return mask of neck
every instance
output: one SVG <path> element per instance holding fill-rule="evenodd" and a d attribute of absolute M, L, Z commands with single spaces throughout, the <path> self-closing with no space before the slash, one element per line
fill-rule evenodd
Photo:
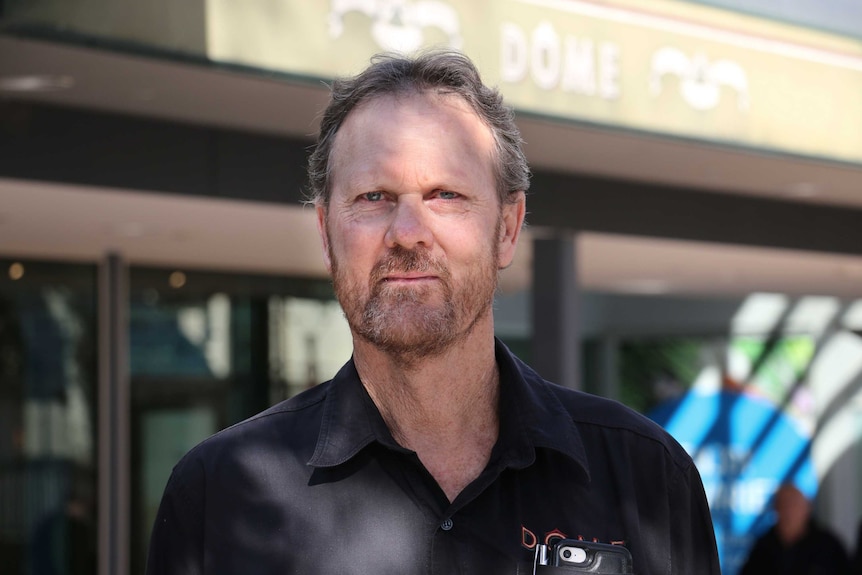
<path fill-rule="evenodd" d="M 808 530 L 808 524 L 807 522 L 803 524 L 792 526 L 778 526 L 778 534 L 780 539 L 785 546 L 789 546 L 794 544 L 805 536 Z"/>
<path fill-rule="evenodd" d="M 414 451 L 451 501 L 462 489 L 479 475 L 487 463 L 498 435 L 499 379 L 494 348 L 493 329 L 476 328 L 471 334 L 440 354 L 408 365 L 382 352 L 368 343 L 355 338 L 354 359 L 360 378 L 397 442 L 404 447 Z"/>

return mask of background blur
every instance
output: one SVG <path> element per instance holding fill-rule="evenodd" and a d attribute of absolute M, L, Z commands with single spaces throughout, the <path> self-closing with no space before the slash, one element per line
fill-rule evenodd
<path fill-rule="evenodd" d="M 149 529 L 170 468 L 186 450 L 206 436 L 333 375 L 351 352 L 350 337 L 323 267 L 312 208 L 302 206 L 306 153 L 327 98 L 326 80 L 361 70 L 374 53 L 445 45 L 465 51 L 515 108 L 534 172 L 526 233 L 514 265 L 503 273 L 495 312 L 498 336 L 549 379 L 621 400 L 664 424 L 694 456 L 708 492 L 725 574 L 734 575 L 754 538 L 770 524 L 769 502 L 776 485 L 789 478 L 817 500 L 817 514 L 853 551 L 862 510 L 862 7 L 852 0 L 640 1 L 634 0 L 259 0 L 235 3 L 228 0 L 0 0 L 0 563 L 9 574 L 142 574 Z"/>

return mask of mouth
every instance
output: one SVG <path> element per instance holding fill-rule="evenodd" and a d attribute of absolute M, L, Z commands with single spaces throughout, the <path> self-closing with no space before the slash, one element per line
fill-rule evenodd
<path fill-rule="evenodd" d="M 439 278 L 435 275 L 412 273 L 407 273 L 405 274 L 397 274 L 384 277 L 381 281 L 382 283 L 399 284 L 412 284 L 439 280 Z"/>

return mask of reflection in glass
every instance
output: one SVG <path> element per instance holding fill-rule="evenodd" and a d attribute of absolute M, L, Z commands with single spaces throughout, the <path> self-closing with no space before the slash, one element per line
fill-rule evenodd
<path fill-rule="evenodd" d="M 208 436 L 332 376 L 349 357 L 352 347 L 346 323 L 327 281 L 211 273 L 183 270 L 183 285 L 177 285 L 175 271 L 140 268 L 130 270 L 130 356 L 132 396 L 132 574 L 143 572 L 149 534 L 165 484 L 174 465 L 189 449 Z"/>
<path fill-rule="evenodd" d="M 96 383 L 95 364 L 96 328 L 96 272 L 93 266 L 35 263 L 0 262 L 0 267 L 7 269 L 16 264 L 27 272 L 0 277 L 0 563 L 4 574 L 90 574 L 96 571 L 95 462 Z"/>

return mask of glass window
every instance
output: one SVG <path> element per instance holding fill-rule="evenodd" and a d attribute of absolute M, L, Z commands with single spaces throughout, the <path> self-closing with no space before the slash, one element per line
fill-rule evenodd
<path fill-rule="evenodd" d="M 328 281 L 189 271 L 134 268 L 130 272 L 130 356 L 132 395 L 132 573 L 142 573 L 149 535 L 170 470 L 186 451 L 208 436 L 332 376 L 349 357 L 353 346 L 347 326 Z"/>
<path fill-rule="evenodd" d="M 352 340 L 341 307 L 335 299 L 323 301 L 305 298 L 273 296 L 269 301 L 271 338 L 270 345 L 273 382 L 273 402 L 296 394 L 332 377 L 349 357 L 352 352 Z"/>
<path fill-rule="evenodd" d="M 93 574 L 96 570 L 96 357 L 96 267 L 0 259 L 0 445 L 0 564 L 4 573 L 28 575 L 34 573 Z"/>

